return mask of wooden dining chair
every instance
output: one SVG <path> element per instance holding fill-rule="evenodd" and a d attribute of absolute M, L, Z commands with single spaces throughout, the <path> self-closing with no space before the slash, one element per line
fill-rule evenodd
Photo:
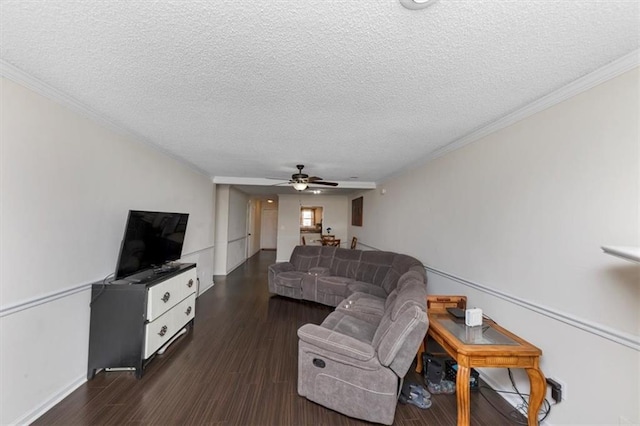
<path fill-rule="evenodd" d="M 334 245 L 333 243 L 335 240 L 335 236 L 331 235 L 322 235 L 321 237 L 321 241 L 322 245 L 326 246 L 329 245 Z"/>

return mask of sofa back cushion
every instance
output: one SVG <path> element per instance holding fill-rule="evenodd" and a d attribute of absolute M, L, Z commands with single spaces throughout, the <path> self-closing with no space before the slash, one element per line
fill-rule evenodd
<path fill-rule="evenodd" d="M 408 282 L 400 289 L 393 292 L 394 300 L 386 305 L 385 312 L 373 338 L 372 345 L 376 350 L 380 363 L 393 369 L 399 377 L 403 377 L 411 364 L 420 343 L 427 331 L 426 298 L 426 286 L 424 282 L 416 279 Z"/>
<path fill-rule="evenodd" d="M 336 248 L 330 268 L 332 275 L 335 275 L 355 279 L 357 270 L 360 262 L 362 251 L 358 250 L 345 249 L 341 248 Z"/>
<path fill-rule="evenodd" d="M 295 247 L 290 258 L 290 262 L 294 267 L 296 271 L 300 271 L 305 272 L 309 271 L 309 269 L 317 266 L 320 258 L 321 246 L 312 246 L 300 245 Z"/>
<path fill-rule="evenodd" d="M 335 253 L 338 248 L 334 246 L 320 246 L 320 257 L 318 266 L 329 268 L 331 268 L 332 261 Z"/>
<path fill-rule="evenodd" d="M 426 283 L 426 273 L 421 262 L 410 256 L 402 254 L 395 254 L 394 258 L 391 264 L 391 268 L 382 283 L 382 287 L 389 293 L 397 286 L 398 281 L 403 274 L 409 271 L 415 271 L 421 274 L 421 275 Z"/>
<path fill-rule="evenodd" d="M 360 263 L 356 272 L 356 280 L 373 284 L 381 287 L 391 267 L 392 262 L 395 256 L 395 253 L 382 251 L 363 251 L 361 256 Z"/>
<path fill-rule="evenodd" d="M 401 275 L 397 283 L 396 287 L 398 290 L 402 289 L 405 285 L 414 281 L 420 281 L 426 283 L 425 274 L 419 272 L 415 270 L 410 270 Z"/>
<path fill-rule="evenodd" d="M 415 306 L 426 312 L 426 287 L 425 283 L 419 280 L 411 280 L 404 284 L 402 288 L 398 290 L 397 296 L 392 306 L 390 306 L 391 310 L 391 320 L 394 321 L 406 311 L 412 307 Z"/>

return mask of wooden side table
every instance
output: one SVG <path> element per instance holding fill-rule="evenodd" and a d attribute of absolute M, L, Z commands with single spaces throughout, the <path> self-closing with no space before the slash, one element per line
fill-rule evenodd
<path fill-rule="evenodd" d="M 458 426 L 469 425 L 470 419 L 470 369 L 476 367 L 525 368 L 530 381 L 530 396 L 528 410 L 528 426 L 538 425 L 538 413 L 545 394 L 545 377 L 539 367 L 539 359 L 542 354 L 541 350 L 491 321 L 485 320 L 482 326 L 470 327 L 466 326 L 463 321 L 454 318 L 446 312 L 435 311 L 428 313 L 429 321 L 428 335 L 441 345 L 444 349 L 458 364 L 456 380 L 458 419 Z"/>
<path fill-rule="evenodd" d="M 440 312 L 445 313 L 447 308 L 453 308 L 466 309 L 466 304 L 467 300 L 466 296 L 460 295 L 427 295 L 427 312 Z M 421 374 L 423 370 L 423 361 L 422 354 L 426 351 L 427 337 L 425 337 L 418 350 L 416 372 Z"/>

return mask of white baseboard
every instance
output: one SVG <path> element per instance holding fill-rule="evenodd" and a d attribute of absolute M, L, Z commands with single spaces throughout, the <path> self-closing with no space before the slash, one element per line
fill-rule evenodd
<path fill-rule="evenodd" d="M 32 423 L 69 395 L 87 381 L 86 375 L 83 375 L 78 378 L 53 395 L 37 407 L 32 410 L 10 424 L 15 425 L 28 425 Z"/>
<path fill-rule="evenodd" d="M 204 288 L 202 288 L 199 290 L 198 297 L 202 296 L 201 295 L 215 286 L 215 282 L 212 281 L 210 285 Z"/>

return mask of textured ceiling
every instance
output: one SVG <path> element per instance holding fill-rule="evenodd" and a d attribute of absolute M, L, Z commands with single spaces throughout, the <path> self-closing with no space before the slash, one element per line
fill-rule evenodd
<path fill-rule="evenodd" d="M 639 47 L 640 7 L 638 1 L 513 1 L 441 0 L 425 10 L 413 11 L 403 8 L 397 0 L 269 1 L 210 1 L 0 0 L 0 59 L 71 97 L 108 120 L 188 162 L 212 176 L 239 177 L 289 177 L 299 163 L 305 164 L 307 173 L 338 181 L 380 181 L 427 157 L 431 152 L 512 112 Z"/>

